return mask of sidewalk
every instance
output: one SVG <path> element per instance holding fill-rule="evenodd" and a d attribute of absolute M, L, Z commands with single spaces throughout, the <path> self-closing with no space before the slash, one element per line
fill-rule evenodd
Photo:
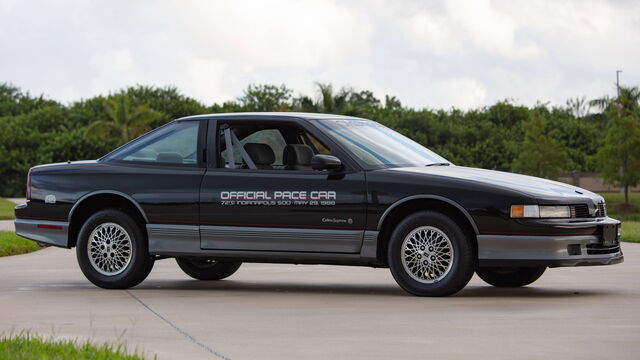
<path fill-rule="evenodd" d="M 15 231 L 14 222 L 14 220 L 0 220 L 0 231 Z M 22 198 L 5 198 L 8 200 L 16 204 L 22 204 L 26 202 L 26 199 Z"/>
<path fill-rule="evenodd" d="M 14 220 L 0 220 L 0 231 L 15 231 L 14 222 Z"/>

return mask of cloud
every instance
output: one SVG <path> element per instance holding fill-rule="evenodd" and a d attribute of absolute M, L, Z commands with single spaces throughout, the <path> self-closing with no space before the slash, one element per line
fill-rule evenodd
<path fill-rule="evenodd" d="M 623 69 L 622 84 L 640 85 L 640 3 L 620 1 L 523 1 L 455 0 L 439 2 L 376 0 L 346 2 L 336 1 L 283 0 L 269 1 L 120 1 L 98 2 L 72 1 L 28 1 L 0 0 L 0 81 L 9 81 L 37 94 L 42 93 L 63 101 L 72 101 L 136 84 L 155 85 L 176 85 L 185 93 L 207 103 L 235 99 L 249 83 L 284 83 L 298 92 L 313 94 L 315 81 L 372 90 L 380 97 L 386 94 L 395 95 L 409 106 L 439 108 L 483 106 L 508 98 L 530 105 L 539 100 L 563 105 L 567 98 L 579 96 L 597 97 L 614 91 L 615 69 Z"/>
<path fill-rule="evenodd" d="M 540 50 L 535 44 L 519 41 L 515 38 L 521 27 L 511 15 L 491 5 L 489 0 L 449 0 L 441 12 L 429 8 L 418 12 L 407 18 L 405 28 L 408 37 L 412 39 L 413 46 L 440 55 L 455 55 L 468 54 L 478 51 L 516 60 L 538 56 Z"/>

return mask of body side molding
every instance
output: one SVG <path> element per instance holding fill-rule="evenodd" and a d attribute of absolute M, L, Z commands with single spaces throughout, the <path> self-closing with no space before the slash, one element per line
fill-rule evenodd
<path fill-rule="evenodd" d="M 382 215 L 379 221 L 378 220 L 377 230 L 380 231 L 386 217 L 393 209 L 402 204 L 408 201 L 419 199 L 427 199 L 438 200 L 443 201 L 453 206 L 462 212 L 466 217 L 469 221 L 476 235 L 479 235 L 479 231 L 477 226 L 475 222 L 469 213 L 460 205 L 456 202 L 447 198 L 441 196 L 435 195 L 413 195 L 401 199 L 397 201 L 388 207 Z"/>
<path fill-rule="evenodd" d="M 320 252 L 341 253 L 359 253 L 361 249 L 364 230 L 358 230 L 300 229 L 294 228 L 239 227 L 235 226 L 212 226 L 200 225 L 201 245 L 203 249 L 220 250 L 245 250 L 278 251 Z"/>
<path fill-rule="evenodd" d="M 160 224 L 146 224 L 149 244 L 148 247 L 150 253 L 176 253 L 181 252 L 185 253 L 196 254 L 201 251 L 200 240 L 200 231 L 198 225 L 182 225 Z"/>

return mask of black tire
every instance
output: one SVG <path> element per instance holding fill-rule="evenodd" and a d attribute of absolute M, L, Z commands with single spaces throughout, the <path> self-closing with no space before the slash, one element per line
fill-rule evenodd
<path fill-rule="evenodd" d="M 489 284 L 498 287 L 520 287 L 528 285 L 534 282 L 542 276 L 546 269 L 546 267 L 523 267 L 519 268 L 509 267 L 483 267 L 476 270 L 477 275 L 484 281 Z"/>
<path fill-rule="evenodd" d="M 427 211 L 421 211 L 407 217 L 397 225 L 391 236 L 388 247 L 388 263 L 392 274 L 397 283 L 406 291 L 417 296 L 446 296 L 456 293 L 466 286 L 473 274 L 475 263 L 475 252 L 472 241 L 472 237 L 451 218 L 439 212 Z M 410 266 L 405 267 L 403 248 L 405 240 L 410 241 L 411 235 L 422 231 L 432 231 L 428 234 L 436 234 L 436 239 L 445 239 L 444 234 L 449 241 L 445 247 L 453 250 L 448 262 L 447 271 L 435 270 L 441 272 L 440 277 L 435 276 L 431 279 L 424 279 L 425 273 L 421 274 L 409 270 Z M 437 259 L 432 255 L 439 255 L 443 258 L 447 258 L 446 251 L 422 254 L 420 262 Z M 426 250 L 432 251 L 428 244 Z"/>
<path fill-rule="evenodd" d="M 241 265 L 241 262 L 230 262 L 220 261 L 204 258 L 176 258 L 176 261 L 179 266 L 186 274 L 195 279 L 205 281 L 216 280 L 220 280 L 228 277 L 235 273 Z"/>
<path fill-rule="evenodd" d="M 95 213 L 85 221 L 78 235 L 76 250 L 76 255 L 80 268 L 87 279 L 97 286 L 108 289 L 125 289 L 135 286 L 144 280 L 153 268 L 155 258 L 148 254 L 147 239 L 140 225 L 129 215 L 121 211 L 113 209 L 106 209 Z M 103 250 L 105 245 L 94 246 L 93 256 L 89 254 L 89 247 L 90 237 L 95 230 L 99 234 L 100 229 L 116 229 L 116 231 L 124 230 L 130 239 L 130 243 L 122 246 L 124 253 L 128 247 L 131 253 L 128 262 L 123 266 L 115 265 L 120 268 L 117 273 L 109 274 L 109 270 L 102 269 L 103 273 L 99 271 L 100 266 L 95 264 L 101 260 L 100 255 L 107 257 L 111 254 L 105 254 L 108 250 Z M 94 240 L 100 239 L 100 235 L 94 235 Z M 113 240 L 105 240 L 109 241 L 113 245 Z M 96 260 L 91 261 L 90 257 Z"/>

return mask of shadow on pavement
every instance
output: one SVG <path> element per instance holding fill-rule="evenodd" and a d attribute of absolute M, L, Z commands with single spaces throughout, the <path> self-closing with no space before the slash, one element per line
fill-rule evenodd
<path fill-rule="evenodd" d="M 488 286 L 468 286 L 457 294 L 456 297 L 480 297 L 485 298 L 489 297 L 504 298 L 513 298 L 517 297 L 528 298 L 558 298 L 581 297 L 604 296 L 611 295 L 610 291 L 604 289 L 596 291 L 591 290 L 569 289 L 563 289 L 547 288 L 540 286 L 532 286 L 517 288 L 499 288 L 487 285 Z"/>
<path fill-rule="evenodd" d="M 212 296 L 219 291 L 224 292 L 276 294 L 312 294 L 345 295 L 384 296 L 412 297 L 395 284 L 354 284 L 283 282 L 257 282 L 230 280 L 214 281 L 182 280 L 152 280 L 145 282 L 129 290 L 149 292 L 171 291 L 176 293 L 197 291 L 202 292 L 210 292 Z M 604 296 L 611 295 L 611 291 L 604 289 L 596 291 L 592 290 L 547 288 L 540 286 L 532 286 L 520 288 L 498 288 L 490 286 L 470 285 L 451 297 L 456 298 L 578 298 Z M 100 289 L 87 281 L 75 281 L 71 282 L 24 284 L 20 287 L 13 289 L 20 291 L 64 291 L 73 290 L 96 291 L 120 291 Z"/>
<path fill-rule="evenodd" d="M 208 282 L 193 280 L 151 281 L 138 286 L 133 290 L 143 290 L 147 291 L 160 290 L 193 291 L 193 290 L 208 291 L 278 293 L 307 294 L 363 295 L 406 296 L 414 297 L 394 284 L 334 284 L 287 282 L 264 282 L 256 283 L 252 282 L 228 280 Z M 499 298 L 559 298 L 604 296 L 611 295 L 609 291 L 603 289 L 598 291 L 574 289 L 556 289 L 532 286 L 520 288 L 499 288 L 488 286 L 468 286 L 454 296 L 458 298 L 475 297 L 488 298 L 492 297 Z"/>

